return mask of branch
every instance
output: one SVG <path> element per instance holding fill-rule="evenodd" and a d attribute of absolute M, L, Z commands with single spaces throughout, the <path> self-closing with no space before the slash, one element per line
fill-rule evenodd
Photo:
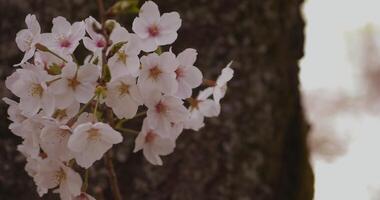
<path fill-rule="evenodd" d="M 115 200 L 122 200 L 121 192 L 120 191 L 116 174 L 114 168 L 112 154 L 112 150 L 109 150 L 104 158 L 104 161 L 106 165 L 108 172 L 109 182 L 110 180 L 111 185 L 111 189 Z"/>

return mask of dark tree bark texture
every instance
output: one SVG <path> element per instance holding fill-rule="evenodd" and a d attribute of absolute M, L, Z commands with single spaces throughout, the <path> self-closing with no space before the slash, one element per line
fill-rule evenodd
<path fill-rule="evenodd" d="M 216 78 L 219 72 L 230 60 L 234 60 L 235 75 L 230 83 L 226 97 L 222 102 L 222 112 L 220 117 L 207 120 L 206 127 L 199 132 L 186 131 L 179 139 L 174 153 L 164 158 L 164 167 L 151 166 L 143 157 L 141 153 L 132 154 L 131 138 L 125 138 L 125 145 L 116 148 L 117 152 L 114 156 L 119 161 L 115 163 L 121 191 L 126 199 L 145 200 L 190 200 L 194 199 L 207 200 L 311 200 L 313 195 L 313 176 L 309 162 L 306 141 L 308 127 L 304 120 L 299 89 L 299 59 L 303 56 L 304 24 L 301 14 L 302 0 L 156 0 L 162 12 L 179 11 L 184 22 L 173 50 L 177 53 L 188 47 L 198 49 L 198 59 L 197 64 L 209 79 Z M 59 15 L 65 16 L 72 21 L 82 19 L 89 15 L 97 17 L 96 2 L 81 0 L 0 0 L 0 32 L 0 57 L 1 63 L 0 70 L 2 81 L 14 69 L 10 66 L 21 59 L 21 54 L 17 49 L 14 42 L 16 32 L 25 26 L 23 20 L 27 13 L 35 13 L 40 21 L 44 31 L 50 30 L 52 18 Z M 24 171 L 24 158 L 14 150 L 20 141 L 6 129 L 9 122 L 5 120 L 5 106 L 1 104 L 0 165 L 0 199 L 38 199 L 33 182 Z M 98 161 L 95 168 L 90 171 L 90 192 L 99 199 L 112 199 L 103 163 Z M 121 23 L 131 22 L 131 16 L 127 15 L 119 18 Z M 1 96 L 10 96 L 1 81 Z M 58 196 L 47 195 L 44 199 L 54 199 Z M 106 1 L 106 5 L 110 5 L 113 1 Z"/>

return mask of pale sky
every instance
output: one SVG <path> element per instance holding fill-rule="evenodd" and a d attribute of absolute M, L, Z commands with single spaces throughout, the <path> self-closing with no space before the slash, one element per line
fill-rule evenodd
<path fill-rule="evenodd" d="M 304 15 L 307 22 L 306 33 L 305 56 L 301 63 L 301 86 L 305 95 L 314 91 L 324 89 L 331 91 L 343 91 L 353 97 L 360 95 L 360 87 L 358 76 L 347 48 L 350 43 L 350 35 L 362 29 L 369 24 L 380 27 L 380 0 L 308 0 L 304 5 Z M 316 189 L 315 200 L 380 200 L 380 156 L 376 153 L 380 153 L 380 119 L 367 113 L 352 113 L 348 112 L 335 117 L 333 122 L 336 133 L 349 137 L 350 141 L 347 153 L 332 163 L 316 159 L 312 161 L 316 177 Z M 317 124 L 318 120 L 311 123 Z M 377 193 L 377 198 L 373 197 Z"/>

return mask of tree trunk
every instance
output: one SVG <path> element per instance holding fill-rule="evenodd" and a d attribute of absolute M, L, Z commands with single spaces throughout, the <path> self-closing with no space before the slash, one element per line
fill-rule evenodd
<path fill-rule="evenodd" d="M 222 112 L 220 117 L 207 120 L 206 127 L 199 132 L 187 131 L 180 136 L 174 153 L 164 158 L 164 163 L 162 167 L 153 166 L 146 162 L 141 153 L 131 154 L 131 147 L 119 146 L 115 156 L 119 161 L 115 165 L 119 180 L 121 191 L 126 199 L 162 200 L 166 199 L 235 200 L 311 200 L 313 196 L 313 176 L 309 162 L 306 141 L 308 126 L 304 119 L 299 90 L 299 59 L 303 56 L 304 24 L 301 15 L 301 0 L 289 0 L 285 1 L 273 0 L 156 0 L 162 12 L 179 11 L 183 20 L 177 41 L 172 50 L 177 53 L 188 47 L 197 49 L 199 54 L 197 64 L 209 79 L 215 78 L 220 71 L 230 60 L 234 60 L 235 75 L 229 85 L 226 97 L 222 102 Z M 43 0 L 14 1 L 0 0 L 0 6 L 10 8 L 1 14 L 1 32 L 10 34 L 1 34 L 1 50 L 0 57 L 7 69 L 2 71 L 2 78 L 9 74 L 12 63 L 16 63 L 21 57 L 13 42 L 16 32 L 24 25 L 23 20 L 30 8 L 42 21 L 45 32 L 50 29 L 52 17 L 60 15 L 76 20 L 92 13 L 96 16 L 96 5 L 84 6 L 88 1 L 79 0 L 41 1 Z M 14 152 L 18 141 L 4 130 L 6 126 L 4 120 L 1 124 L 0 146 L 8 147 L 0 150 L 0 199 L 24 199 L 37 198 L 31 180 L 23 170 L 23 160 L 15 162 L 15 157 L 20 158 L 19 154 Z M 102 170 L 93 170 L 89 185 L 95 193 L 98 199 L 111 199 L 110 189 Z M 130 16 L 123 16 L 121 23 L 130 21 Z M 97 168 L 102 168 L 102 163 L 97 163 Z M 5 117 L 3 105 L 1 115 Z M 133 143 L 127 138 L 125 143 Z"/>

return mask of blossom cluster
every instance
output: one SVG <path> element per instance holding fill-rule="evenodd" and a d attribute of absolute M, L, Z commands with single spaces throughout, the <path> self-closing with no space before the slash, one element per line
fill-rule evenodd
<path fill-rule="evenodd" d="M 114 145 L 123 142 L 123 133 L 130 131 L 123 122 L 143 116 L 141 131 L 136 133 L 134 153 L 141 150 L 148 161 L 155 165 L 163 165 L 160 157 L 172 153 L 176 145 L 176 140 L 184 129 L 198 130 L 204 126 L 204 118 L 218 116 L 220 112 L 220 101 L 226 93 L 227 83 L 233 76 L 233 70 L 228 66 L 224 68 L 216 81 L 205 80 L 200 70 L 194 66 L 198 52 L 194 49 L 186 49 L 176 55 L 171 48 L 166 51 L 162 50 L 164 46 L 169 47 L 177 38 L 177 32 L 181 25 L 181 18 L 177 12 L 165 13 L 161 15 L 155 2 L 148 1 L 143 4 L 137 17 L 133 20 L 132 33 L 112 19 L 102 23 L 91 17 L 71 24 L 63 17 L 53 18 L 51 33 L 41 33 L 41 29 L 35 15 L 28 15 L 25 20 L 27 28 L 19 31 L 16 37 L 17 45 L 24 55 L 15 72 L 6 79 L 6 86 L 17 98 L 17 102 L 8 98 L 2 99 L 9 105 L 8 114 L 11 122 L 9 129 L 23 140 L 17 149 L 28 159 L 25 169 L 37 185 L 39 196 L 45 195 L 50 188 L 59 193 L 62 200 L 81 199 L 94 199 L 90 195 L 86 194 L 82 177 L 75 169 L 80 168 L 88 169 Z M 91 53 L 80 63 L 74 55 L 77 47 L 82 44 Z M 193 90 L 205 85 L 197 96 L 193 97 Z"/>

